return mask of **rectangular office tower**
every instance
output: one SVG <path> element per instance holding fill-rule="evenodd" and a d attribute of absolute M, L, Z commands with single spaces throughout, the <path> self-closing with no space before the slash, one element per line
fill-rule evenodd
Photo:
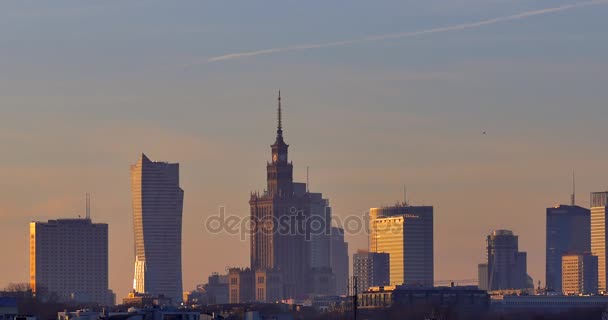
<path fill-rule="evenodd" d="M 591 250 L 592 254 L 598 256 L 598 290 L 601 292 L 606 292 L 607 288 L 606 280 L 607 276 L 606 259 L 607 255 L 606 244 L 608 197 L 608 191 L 604 192 L 595 192 L 591 194 Z"/>
<path fill-rule="evenodd" d="M 90 219 L 59 219 L 46 222 L 30 222 L 30 284 L 33 291 L 38 297 L 57 297 L 62 302 L 94 303 L 108 306 L 114 304 L 114 295 L 108 288 L 108 225 L 104 223 L 92 223 Z"/>
<path fill-rule="evenodd" d="M 597 270 L 598 264 L 598 258 L 588 253 L 583 253 L 579 254 L 567 254 L 562 257 L 562 275 L 563 295 L 578 295 L 582 294 L 586 295 L 598 293 L 598 274 Z"/>
<path fill-rule="evenodd" d="M 370 287 L 385 286 L 390 285 L 390 255 L 386 253 L 369 252 L 360 250 L 353 256 L 353 275 L 357 282 L 357 294 L 364 292 Z"/>
<path fill-rule="evenodd" d="M 348 244 L 345 240 L 344 235 L 344 228 L 331 227 L 330 250 L 330 267 L 335 276 L 335 286 L 337 295 L 346 295 L 348 290 L 349 266 Z"/>
<path fill-rule="evenodd" d="M 562 255 L 569 253 L 575 252 L 579 253 L 591 251 L 591 225 L 590 210 L 576 205 L 561 205 L 546 209 L 546 286 L 548 290 L 556 292 L 562 292 Z"/>
<path fill-rule="evenodd" d="M 410 206 L 406 204 L 400 204 L 390 207 L 370 208 L 370 252 L 382 252 L 390 254 L 390 282 L 394 285 L 404 284 L 409 285 L 421 285 L 430 287 L 434 285 L 434 271 L 433 220 L 433 206 Z"/>
<path fill-rule="evenodd" d="M 139 293 L 145 293 L 155 296 L 162 295 L 171 299 L 174 304 L 182 301 L 181 237 L 182 231 L 182 213 L 184 192 L 179 185 L 179 163 L 153 162 L 143 154 L 137 163 L 131 166 L 132 207 L 133 211 L 135 243 L 135 267 L 133 289 Z"/>
<path fill-rule="evenodd" d="M 499 290 L 522 289 L 532 288 L 533 285 L 527 274 L 527 253 L 518 251 L 518 236 L 514 235 L 512 231 L 508 230 L 494 230 L 487 238 L 487 263 L 480 264 L 478 267 L 480 277 L 479 281 L 481 289 L 485 289 L 491 291 Z"/>

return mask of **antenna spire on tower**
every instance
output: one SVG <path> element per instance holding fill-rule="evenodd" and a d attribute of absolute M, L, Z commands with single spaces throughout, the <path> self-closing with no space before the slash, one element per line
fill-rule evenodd
<path fill-rule="evenodd" d="M 278 94 L 278 110 L 277 114 L 278 122 L 277 131 L 279 134 L 282 133 L 282 113 L 281 98 L 281 94 L 279 89 Z"/>
<path fill-rule="evenodd" d="M 573 170 L 572 179 L 572 188 L 571 201 L 571 205 L 574 206 L 575 204 L 575 196 L 576 190 L 575 177 L 575 173 Z"/>
<path fill-rule="evenodd" d="M 85 218 L 88 220 L 90 220 L 90 195 L 91 194 L 87 193 L 85 195 Z"/>

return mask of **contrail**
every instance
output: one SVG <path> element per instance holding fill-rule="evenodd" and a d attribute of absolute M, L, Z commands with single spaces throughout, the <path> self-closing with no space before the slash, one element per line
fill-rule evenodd
<path fill-rule="evenodd" d="M 306 44 L 252 51 L 226 54 L 208 58 L 206 62 L 216 62 L 279 53 L 340 46 L 377 41 L 415 37 L 423 35 L 478 28 L 489 25 L 523 19 L 531 17 L 564 11 L 579 8 L 604 4 L 608 4 L 608 0 L 594 0 L 590 1 L 582 2 L 571 4 L 567 4 L 555 7 L 523 12 L 517 14 L 489 19 L 468 23 L 416 31 L 395 33 L 365 37 L 365 38 L 313 44 Z"/>

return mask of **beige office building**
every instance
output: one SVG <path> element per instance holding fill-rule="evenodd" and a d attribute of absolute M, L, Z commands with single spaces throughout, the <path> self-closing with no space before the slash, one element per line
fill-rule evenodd
<path fill-rule="evenodd" d="M 606 249 L 607 217 L 608 195 L 608 191 L 604 192 L 595 192 L 591 194 L 591 250 L 592 254 L 598 257 L 598 288 L 600 292 L 605 292 L 607 288 L 606 279 L 607 279 L 606 258 Z"/>
<path fill-rule="evenodd" d="M 49 297 L 55 297 L 64 302 L 93 303 L 108 305 L 114 305 L 114 295 L 108 288 L 108 225 L 103 223 L 92 223 L 90 219 L 59 219 L 46 222 L 30 222 L 30 285 L 35 295 L 42 298 Z"/>
<path fill-rule="evenodd" d="M 390 257 L 390 285 L 398 285 L 402 284 L 430 286 L 434 286 L 433 229 L 433 206 L 412 206 L 399 204 L 395 206 L 370 209 L 370 252 L 388 253 Z"/>
<path fill-rule="evenodd" d="M 562 256 L 562 290 L 564 295 L 598 294 L 598 290 L 597 271 L 598 261 L 597 257 L 587 253 L 588 254 L 570 254 Z"/>

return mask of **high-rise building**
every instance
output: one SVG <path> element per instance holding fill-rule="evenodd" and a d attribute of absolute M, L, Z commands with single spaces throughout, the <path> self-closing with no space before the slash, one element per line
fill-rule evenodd
<path fill-rule="evenodd" d="M 368 288 L 373 287 L 386 286 L 390 285 L 390 255 L 387 253 L 369 252 L 365 250 L 360 250 L 355 254 L 353 256 L 353 275 L 357 282 L 357 294 L 367 290 Z"/>
<path fill-rule="evenodd" d="M 434 286 L 434 270 L 433 219 L 433 206 L 411 206 L 404 203 L 389 207 L 374 208 L 370 209 L 370 252 L 382 252 L 390 254 L 390 282 L 394 285 L 404 284 L 430 286 Z"/>
<path fill-rule="evenodd" d="M 337 227 L 331 227 L 330 261 L 330 265 L 335 277 L 336 284 L 335 285 L 337 295 L 346 295 L 348 291 L 349 267 L 348 244 L 344 238 L 344 229 Z"/>
<path fill-rule="evenodd" d="M 606 266 L 607 254 L 607 224 L 608 217 L 607 213 L 608 207 L 608 191 L 603 192 L 595 192 L 591 193 L 591 253 L 598 257 L 598 290 L 601 292 L 607 292 L 607 275 L 608 271 Z"/>
<path fill-rule="evenodd" d="M 488 278 L 487 283 L 487 290 L 493 291 L 497 290 L 520 289 L 527 289 L 533 286 L 527 274 L 527 256 L 525 252 L 520 252 L 518 248 L 518 236 L 514 235 L 512 231 L 506 230 L 494 230 L 487 238 L 487 266 L 487 270 L 486 274 Z M 481 284 L 486 279 L 480 279 Z"/>
<path fill-rule="evenodd" d="M 131 166 L 132 207 L 133 211 L 135 244 L 135 267 L 133 289 L 138 293 L 144 293 L 156 296 L 162 295 L 171 299 L 173 303 L 179 303 L 182 299 L 182 274 L 181 253 L 182 215 L 184 191 L 180 188 L 179 179 L 179 163 L 153 162 L 143 153 L 137 163 Z"/>
<path fill-rule="evenodd" d="M 589 253 L 576 253 L 572 254 L 567 254 L 562 256 L 562 277 L 563 295 L 578 295 L 582 294 L 586 295 L 598 293 L 598 274 L 597 270 L 598 264 L 598 257 L 594 256 Z"/>
<path fill-rule="evenodd" d="M 108 225 L 104 223 L 93 223 L 89 218 L 85 219 L 61 219 L 30 223 L 30 284 L 33 292 L 38 296 L 43 297 L 56 296 L 61 301 L 70 301 L 82 303 L 96 303 L 104 305 L 114 305 L 114 295 L 108 288 Z"/>
<path fill-rule="evenodd" d="M 321 193 L 309 193 L 310 199 L 309 209 L 310 213 L 310 220 L 307 226 L 311 231 L 310 234 L 310 251 L 311 267 L 315 269 L 322 269 L 330 267 L 330 245 L 331 223 L 332 219 L 331 214 L 331 209 L 328 199 L 323 199 Z"/>
<path fill-rule="evenodd" d="M 591 252 L 591 233 L 590 210 L 573 204 L 571 205 L 561 205 L 546 209 L 546 286 L 549 290 L 557 292 L 562 292 L 562 255 L 571 252 Z"/>
<path fill-rule="evenodd" d="M 271 147 L 271 162 L 267 162 L 267 189 L 263 192 L 251 193 L 249 202 L 252 225 L 252 232 L 250 240 L 251 252 L 251 269 L 255 272 L 262 270 L 277 270 L 283 273 L 283 298 L 297 298 L 306 296 L 310 287 L 308 280 L 314 264 L 321 266 L 328 263 L 327 249 L 322 247 L 328 238 L 326 234 L 315 234 L 310 225 L 317 217 L 324 219 L 332 212 L 327 210 L 329 203 L 320 193 L 311 193 L 308 189 L 306 183 L 297 183 L 293 181 L 293 165 L 288 159 L 288 146 L 284 141 L 282 125 L 282 115 L 281 98 L 279 92 L 278 103 L 278 123 L 275 142 Z M 329 222 L 324 220 L 320 230 L 328 230 Z"/>

